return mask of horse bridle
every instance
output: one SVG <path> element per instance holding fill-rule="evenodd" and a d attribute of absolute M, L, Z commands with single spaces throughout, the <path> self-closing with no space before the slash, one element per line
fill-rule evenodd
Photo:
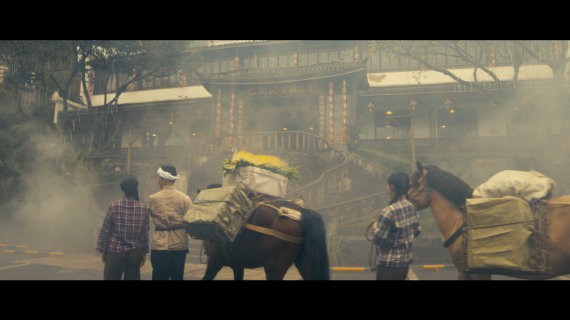
<path fill-rule="evenodd" d="M 413 201 L 419 200 L 419 195 L 415 197 L 410 196 L 419 188 L 420 188 L 425 180 L 425 173 L 420 181 L 419 181 L 417 186 L 410 191 L 408 193 L 408 198 L 412 200 Z M 425 193 L 426 193 L 428 206 L 429 206 L 430 200 L 429 193 L 430 195 L 430 188 L 428 185 L 428 187 L 421 190 L 422 191 Z"/>

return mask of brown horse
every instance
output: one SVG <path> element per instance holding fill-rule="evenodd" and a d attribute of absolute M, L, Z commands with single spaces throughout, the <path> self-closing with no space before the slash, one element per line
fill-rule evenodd
<path fill-rule="evenodd" d="M 275 230 L 284 234 L 303 239 L 303 243 L 299 244 L 286 241 L 273 236 L 261 233 L 242 227 L 240 231 L 232 243 L 222 244 L 208 240 L 204 241 L 208 260 L 206 272 L 202 280 L 213 280 L 224 265 L 232 268 L 234 273 L 234 280 L 243 280 L 244 274 L 244 268 L 253 268 L 264 267 L 267 280 L 282 280 L 294 262 L 303 280 L 330 280 L 330 273 L 324 222 L 321 217 L 316 211 L 305 209 L 290 201 L 279 200 L 266 203 L 276 208 L 285 207 L 298 211 L 302 213 L 301 222 L 280 216 L 275 209 L 265 206 L 258 206 L 250 214 L 246 222 L 253 225 Z"/>
<path fill-rule="evenodd" d="M 409 198 L 418 211 L 430 207 L 436 223 L 446 241 L 463 223 L 463 215 L 459 208 L 467 199 L 472 197 L 473 189 L 459 178 L 434 166 L 423 166 L 417 161 L 417 170 L 411 176 Z M 511 277 L 523 279 L 547 279 L 570 273 L 570 195 L 550 200 L 547 205 L 549 246 L 552 276 L 536 275 L 513 276 Z M 448 247 L 452 261 L 459 271 L 458 280 L 491 280 L 491 275 L 481 274 L 475 274 L 469 275 L 462 273 L 462 234 Z"/>

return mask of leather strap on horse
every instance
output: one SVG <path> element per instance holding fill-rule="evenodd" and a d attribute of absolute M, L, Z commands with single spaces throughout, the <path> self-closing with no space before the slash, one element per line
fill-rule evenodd
<path fill-rule="evenodd" d="M 245 223 L 244 226 L 245 228 L 261 233 L 273 236 L 280 239 L 285 241 L 300 244 L 304 243 L 304 239 L 285 234 L 275 230 L 247 223 Z"/>
<path fill-rule="evenodd" d="M 279 208 L 276 207 L 266 203 L 261 203 L 257 205 L 259 206 L 263 206 L 271 208 L 277 211 L 279 211 Z"/>
<path fill-rule="evenodd" d="M 467 221 L 465 221 L 448 239 L 443 242 L 443 247 L 447 248 L 462 234 L 464 230 L 463 230 L 467 225 Z"/>

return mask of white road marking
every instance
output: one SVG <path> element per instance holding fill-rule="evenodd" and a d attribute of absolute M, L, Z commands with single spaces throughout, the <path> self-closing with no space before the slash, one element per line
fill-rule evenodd
<path fill-rule="evenodd" d="M 27 262 L 26 264 L 14 265 L 15 266 L 0 267 L 0 270 L 5 269 L 17 267 L 28 265 Z"/>
<path fill-rule="evenodd" d="M 419 279 L 413 271 L 411 267 L 409 269 L 408 275 L 408 279 L 411 280 L 419 280 Z"/>

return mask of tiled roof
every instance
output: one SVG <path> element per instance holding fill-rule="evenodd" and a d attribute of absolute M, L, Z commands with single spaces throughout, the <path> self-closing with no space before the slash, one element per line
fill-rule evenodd
<path fill-rule="evenodd" d="M 365 75 L 366 60 L 362 60 L 357 62 L 347 62 L 335 61 L 303 66 L 267 68 L 248 68 L 240 69 L 219 73 L 197 73 L 201 82 L 209 84 L 261 84 L 291 82 L 296 81 L 318 79 L 363 71 Z"/>
<path fill-rule="evenodd" d="M 470 92 L 479 93 L 477 89 L 470 86 L 459 85 L 458 83 L 451 83 L 447 84 L 416 85 L 398 86 L 376 87 L 371 87 L 366 90 L 360 90 L 359 95 L 364 96 L 391 95 L 410 94 L 425 93 L 436 93 L 440 92 L 455 93 L 466 93 Z M 521 81 L 520 79 L 517 83 L 517 87 L 540 88 L 547 86 L 548 80 Z M 509 81 L 503 81 L 500 86 L 493 82 L 487 82 L 485 87 L 489 90 L 498 90 L 513 89 L 513 84 Z"/>

